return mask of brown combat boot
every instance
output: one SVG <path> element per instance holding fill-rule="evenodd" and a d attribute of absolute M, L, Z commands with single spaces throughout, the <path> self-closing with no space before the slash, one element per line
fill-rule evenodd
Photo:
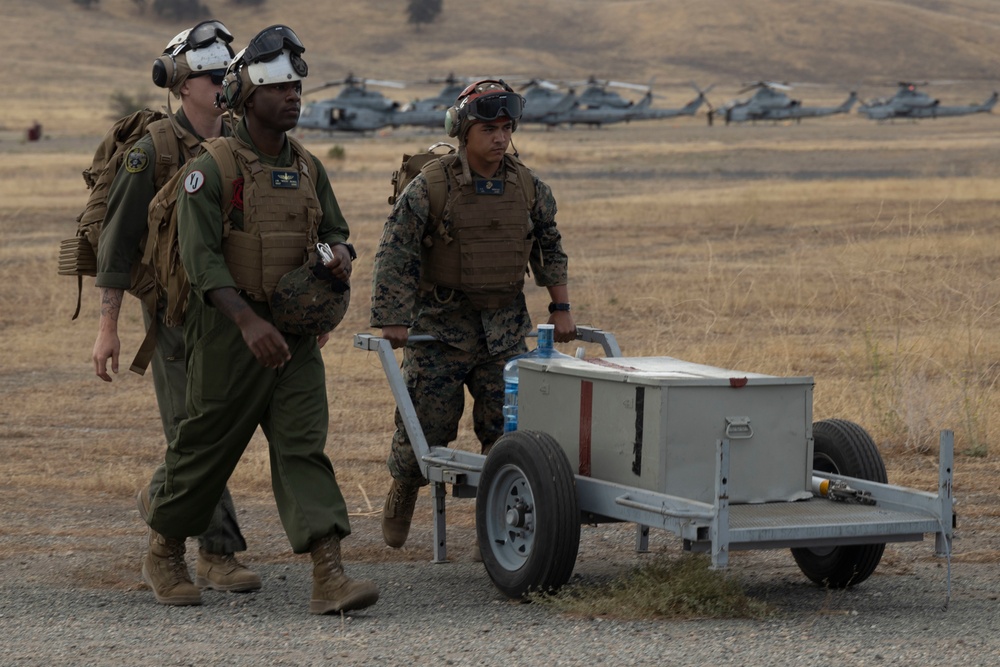
<path fill-rule="evenodd" d="M 375 604 L 380 596 L 375 582 L 365 580 L 352 580 L 344 574 L 341 558 L 340 539 L 336 537 L 328 537 L 315 541 L 310 547 L 313 564 L 313 587 L 310 605 L 310 614 L 324 614 L 363 609 Z"/>
<path fill-rule="evenodd" d="M 401 548 L 405 543 L 408 535 L 415 506 L 420 487 L 418 484 L 394 479 L 384 505 L 382 517 L 382 530 L 385 543 L 392 548 Z"/>
<path fill-rule="evenodd" d="M 196 572 L 195 583 L 199 588 L 230 592 L 249 592 L 259 590 L 261 586 L 261 580 L 259 576 L 239 562 L 232 553 L 222 554 L 215 554 L 207 552 L 200 548 L 196 564 Z"/>
<path fill-rule="evenodd" d="M 156 599 L 160 604 L 181 606 L 188 605 L 198 605 L 202 603 L 200 590 L 192 583 L 185 561 L 185 543 L 183 539 L 168 538 L 149 529 L 148 552 L 143 560 L 142 571 L 143 579 L 153 592 Z"/>

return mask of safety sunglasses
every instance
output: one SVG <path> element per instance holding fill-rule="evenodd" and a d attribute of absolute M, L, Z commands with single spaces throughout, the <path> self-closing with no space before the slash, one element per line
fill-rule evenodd
<path fill-rule="evenodd" d="M 278 25 L 266 29 L 257 35 L 247 47 L 244 56 L 245 62 L 267 62 L 273 60 L 286 48 L 296 55 L 300 55 L 304 52 L 305 48 L 295 33 L 288 26 Z"/>
<path fill-rule="evenodd" d="M 210 76 L 211 80 L 214 85 L 221 85 L 224 79 L 226 72 L 224 69 L 216 69 L 200 72 L 195 72 L 191 74 L 189 78 L 195 78 L 205 76 Z"/>
<path fill-rule="evenodd" d="M 499 92 L 472 99 L 465 107 L 468 116 L 483 121 L 492 121 L 504 114 L 512 120 L 518 120 L 522 114 L 524 100 L 518 93 Z"/>
<path fill-rule="evenodd" d="M 230 31 L 220 22 L 216 20 L 211 20 L 200 23 L 191 29 L 187 37 L 186 42 L 187 47 L 192 50 L 203 48 L 209 45 L 218 39 L 227 44 L 231 43 L 234 38 Z"/>

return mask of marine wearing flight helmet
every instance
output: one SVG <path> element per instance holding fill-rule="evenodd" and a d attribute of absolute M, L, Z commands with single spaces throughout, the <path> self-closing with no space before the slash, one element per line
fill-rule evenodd
<path fill-rule="evenodd" d="M 507 150 L 523 108 L 523 99 L 501 80 L 483 80 L 466 87 L 446 114 L 445 125 L 448 134 L 459 139 L 458 153 L 429 162 L 400 195 L 384 227 L 374 265 L 371 322 L 396 349 L 405 346 L 402 372 L 429 446 L 446 446 L 456 439 L 467 387 L 474 401 L 472 420 L 484 454 L 502 433 L 503 367 L 510 358 L 526 351 L 525 338 L 532 327 L 523 292 L 525 272 L 529 267 L 537 285 L 547 288 L 551 301 L 548 321 L 555 325 L 555 341 L 567 342 L 576 336 L 569 304 L 567 261 L 555 221 L 556 203 L 549 188 Z M 388 465 L 393 481 L 383 508 L 382 528 L 386 545 L 399 548 L 406 541 L 419 487 L 425 484 L 398 410 Z M 430 187 L 447 187 L 447 200 L 440 221 L 430 219 Z M 430 334 L 437 340 L 407 345 L 408 334 Z"/>
<path fill-rule="evenodd" d="M 147 228 L 148 207 L 155 194 L 188 160 L 201 152 L 201 139 L 228 134 L 228 128 L 214 104 L 226 69 L 233 59 L 232 34 L 220 21 L 208 20 L 176 35 L 153 63 L 152 78 L 157 87 L 166 88 L 168 109 L 171 96 L 182 100 L 177 113 L 148 125 L 147 133 L 134 144 L 110 187 L 98 252 L 97 284 L 102 300 L 99 330 L 92 355 L 97 376 L 111 383 L 106 364 L 110 358 L 113 373 L 118 373 L 120 346 L 117 323 L 124 290 L 135 290 L 142 279 L 140 261 Z M 200 534 L 196 573 L 196 584 L 174 581 L 170 573 L 146 573 L 153 578 L 163 576 L 173 584 L 154 586 L 158 601 L 165 604 L 184 604 L 201 597 L 197 587 L 240 592 L 260 589 L 260 577 L 237 561 L 233 554 L 247 550 L 230 492 L 225 489 L 204 532 Z M 163 304 L 157 302 L 154 289 L 144 293 L 143 312 L 147 328 L 156 320 L 155 341 L 149 360 L 166 442 L 174 440 L 178 424 L 185 418 L 186 370 L 182 327 L 165 325 Z M 145 513 L 149 503 L 148 488 L 141 489 L 138 501 L 140 512 Z M 161 485 L 166 470 L 161 465 L 154 474 L 153 486 Z"/>
<path fill-rule="evenodd" d="M 190 162 L 177 197 L 178 235 L 181 258 L 193 288 L 184 325 L 188 345 L 190 418 L 182 422 L 165 458 L 170 485 L 161 485 L 154 494 L 148 523 L 163 551 L 148 551 L 146 563 L 184 573 L 183 537 L 199 531 L 208 519 L 198 499 L 218 498 L 259 425 L 269 441 L 273 490 L 282 522 L 294 552 L 312 554 L 313 582 L 310 613 L 323 614 L 365 608 L 377 602 L 378 590 L 373 582 L 347 578 L 342 567 L 340 541 L 351 532 L 347 509 L 325 450 L 329 421 L 324 364 L 319 347 L 327 334 L 294 334 L 280 330 L 269 303 L 280 276 L 302 266 L 308 249 L 318 241 L 331 245 L 334 257 L 324 265 L 340 282 L 349 280 L 353 252 L 347 241 L 349 232 L 322 164 L 286 133 L 297 125 L 302 80 L 308 72 L 302 43 L 289 27 L 276 24 L 260 32 L 234 60 L 225 77 L 221 99 L 229 109 L 244 113 L 231 138 L 213 140 L 207 152 Z M 231 209 L 223 199 L 222 164 L 232 159 L 238 168 L 244 188 L 232 190 L 239 199 Z M 220 211 L 226 211 L 227 237 L 220 235 Z"/>

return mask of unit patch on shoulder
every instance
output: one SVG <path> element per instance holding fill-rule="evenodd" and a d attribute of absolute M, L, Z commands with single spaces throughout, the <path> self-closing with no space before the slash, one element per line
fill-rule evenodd
<path fill-rule="evenodd" d="M 149 156 L 145 150 L 134 146 L 127 155 L 125 161 L 125 168 L 128 173 L 139 173 L 145 170 L 149 163 Z"/>
<path fill-rule="evenodd" d="M 200 190 L 205 182 L 205 177 L 202 171 L 198 170 L 193 170 L 184 178 L 184 189 L 189 194 L 193 194 Z"/>

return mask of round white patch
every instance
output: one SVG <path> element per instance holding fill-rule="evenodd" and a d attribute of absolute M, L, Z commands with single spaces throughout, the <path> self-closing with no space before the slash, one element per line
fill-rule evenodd
<path fill-rule="evenodd" d="M 185 191 L 189 194 L 194 194 L 205 184 L 205 178 L 203 173 L 199 170 L 194 170 L 185 177 L 184 184 Z"/>

